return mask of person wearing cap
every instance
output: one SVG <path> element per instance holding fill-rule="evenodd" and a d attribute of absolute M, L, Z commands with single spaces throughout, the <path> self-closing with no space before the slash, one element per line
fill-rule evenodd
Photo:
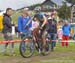
<path fill-rule="evenodd" d="M 51 51 L 53 51 L 55 46 L 56 46 L 56 40 L 57 28 L 57 21 L 54 19 L 55 17 L 54 13 L 53 15 L 52 13 L 48 19 L 47 29 L 48 28 L 47 30 L 50 36 L 52 41 L 50 42 L 51 44 Z"/>
<path fill-rule="evenodd" d="M 6 41 L 14 39 L 12 37 L 11 31 L 12 33 L 12 27 L 13 25 L 11 21 L 12 21 L 11 18 L 11 14 L 12 16 L 13 12 L 12 8 L 7 8 L 6 11 L 6 13 L 4 13 L 3 22 L 3 28 L 2 32 L 4 36 L 4 38 Z M 14 52 L 14 43 L 11 43 L 11 48 L 10 53 L 13 54 Z M 6 43 L 3 50 L 4 50 L 3 53 L 6 54 L 6 49 L 8 45 L 8 43 Z"/>

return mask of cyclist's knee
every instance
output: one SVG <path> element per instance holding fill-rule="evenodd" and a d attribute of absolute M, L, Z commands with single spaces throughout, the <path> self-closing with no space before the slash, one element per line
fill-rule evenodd
<path fill-rule="evenodd" d="M 42 35 L 43 38 L 45 38 L 47 33 L 45 30 Z"/>

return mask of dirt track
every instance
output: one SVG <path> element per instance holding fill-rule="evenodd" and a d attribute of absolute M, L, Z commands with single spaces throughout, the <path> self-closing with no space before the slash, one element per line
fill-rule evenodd
<path fill-rule="evenodd" d="M 59 57 L 62 57 L 60 58 L 70 56 L 75 56 L 75 52 L 64 52 L 60 53 L 56 52 L 58 53 L 54 52 L 52 52 L 47 56 L 43 56 L 37 55 L 30 58 L 24 58 L 20 56 L 10 56 L 2 58 L 0 58 L 0 63 L 37 63 L 35 62 L 40 63 L 38 62 L 43 63 L 47 63 L 44 61 L 48 61 L 47 62 L 50 60 L 54 60 Z M 72 59 L 71 58 L 71 60 L 72 60 Z M 74 62 L 75 62 L 75 61 L 74 60 Z M 51 62 L 49 62 L 49 63 L 50 63 Z"/>

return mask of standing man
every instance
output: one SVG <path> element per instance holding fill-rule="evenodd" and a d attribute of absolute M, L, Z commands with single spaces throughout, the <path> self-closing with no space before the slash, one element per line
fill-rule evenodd
<path fill-rule="evenodd" d="M 66 20 L 62 28 L 63 32 L 62 42 L 62 46 L 65 46 L 66 44 L 66 48 L 68 46 L 68 42 L 70 33 L 71 28 L 70 25 L 67 20 Z"/>
<path fill-rule="evenodd" d="M 54 20 L 55 16 L 54 14 L 51 14 L 51 18 L 49 19 L 48 20 L 48 32 L 50 36 L 52 41 L 51 42 L 51 51 L 53 51 L 55 46 L 56 46 L 56 40 L 57 28 L 57 23 L 55 19 Z"/>
<path fill-rule="evenodd" d="M 13 13 L 13 12 L 12 8 L 7 8 L 6 11 L 5 15 L 4 13 L 3 22 L 3 27 L 4 25 L 2 32 L 4 36 L 4 38 L 6 41 L 11 40 L 12 40 L 12 34 L 11 36 L 12 29 L 12 25 L 14 24 L 11 23 L 12 19 L 11 21 L 11 16 Z M 11 47 L 11 54 L 15 53 L 14 52 L 14 44 L 12 42 Z M 4 47 L 4 52 L 3 50 L 4 54 L 6 54 L 6 49 L 8 45 L 8 43 L 6 43 Z"/>

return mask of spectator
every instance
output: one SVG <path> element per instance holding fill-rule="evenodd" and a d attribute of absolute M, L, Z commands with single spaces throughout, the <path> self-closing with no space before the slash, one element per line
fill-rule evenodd
<path fill-rule="evenodd" d="M 18 30 L 21 35 L 21 40 L 25 35 L 23 34 L 28 33 L 30 33 L 29 29 L 26 28 L 31 28 L 32 24 L 31 23 L 28 25 L 27 26 L 28 21 L 32 18 L 29 16 L 29 10 L 27 8 L 22 10 L 22 15 L 18 17 Z"/>
<path fill-rule="evenodd" d="M 54 20 L 55 15 L 53 14 L 52 13 L 50 18 L 49 16 L 48 23 L 48 32 L 51 38 L 51 40 L 53 40 L 51 43 L 51 51 L 53 51 L 55 46 L 56 46 L 56 40 L 57 28 L 57 23 L 55 19 Z"/>
<path fill-rule="evenodd" d="M 70 29 L 71 29 L 70 25 L 66 19 L 65 22 L 62 28 L 63 32 L 62 42 L 62 46 L 65 46 L 66 44 L 66 48 L 68 46 L 68 42 L 70 33 Z"/>
<path fill-rule="evenodd" d="M 13 24 L 11 22 L 11 17 L 10 17 L 13 13 L 13 12 L 12 8 L 8 8 L 7 7 L 6 12 L 4 15 L 3 21 L 3 25 L 4 27 L 2 33 L 3 31 L 4 38 L 6 41 L 11 40 L 13 39 L 11 34 L 12 30 L 12 26 Z M 14 43 L 12 43 L 11 46 L 11 51 L 10 51 L 12 55 L 14 52 Z M 9 43 L 5 44 L 3 53 L 6 54 L 6 49 L 8 45 L 8 44 Z"/>
<path fill-rule="evenodd" d="M 58 38 L 61 42 L 63 34 L 62 27 L 62 21 L 59 21 L 57 27 L 58 30 L 57 31 Z"/>

